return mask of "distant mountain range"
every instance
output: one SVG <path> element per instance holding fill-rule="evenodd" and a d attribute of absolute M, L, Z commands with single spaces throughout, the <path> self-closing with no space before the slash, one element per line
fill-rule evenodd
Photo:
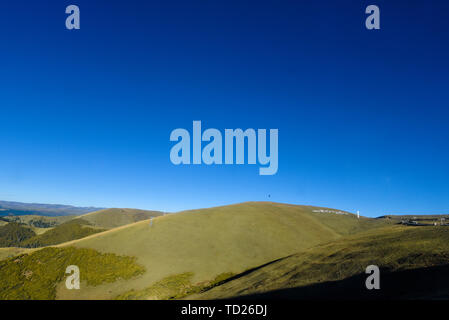
<path fill-rule="evenodd" d="M 105 208 L 87 207 L 77 207 L 68 205 L 50 204 L 26 203 L 15 202 L 7 201 L 0 201 L 0 216 L 15 215 L 32 215 L 55 216 L 78 215 L 100 210 Z"/>

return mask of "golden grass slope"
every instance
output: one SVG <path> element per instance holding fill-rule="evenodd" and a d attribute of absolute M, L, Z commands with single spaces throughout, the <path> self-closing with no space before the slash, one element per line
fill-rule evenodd
<path fill-rule="evenodd" d="M 314 213 L 316 207 L 260 202 L 250 202 L 235 205 L 188 211 L 152 218 L 152 225 L 149 219 L 64 244 L 61 246 L 73 246 L 137 257 L 137 262 L 146 268 L 146 272 L 136 279 L 70 291 L 60 288 L 57 298 L 66 299 L 110 299 L 131 290 L 143 290 L 166 277 L 186 273 L 193 273 L 192 282 L 196 283 L 211 280 L 221 273 L 238 273 L 273 260 L 287 256 L 317 245 L 338 239 L 344 234 L 375 228 L 386 223 L 373 219 L 357 219 L 353 214 L 339 215 L 328 213 Z"/>
<path fill-rule="evenodd" d="M 8 247 L 6 248 L 0 248 L 0 261 L 5 259 L 13 257 L 23 253 L 27 253 L 36 250 L 36 249 L 21 248 L 13 247 Z"/>
<path fill-rule="evenodd" d="M 373 264 L 390 273 L 393 280 L 398 272 L 420 270 L 422 277 L 427 277 L 429 284 L 437 277 L 437 271 L 425 271 L 433 267 L 447 267 L 449 263 L 449 227 L 418 227 L 390 226 L 343 238 L 336 241 L 315 247 L 272 263 L 243 276 L 214 288 L 202 294 L 188 297 L 190 299 L 219 299 L 243 296 L 281 298 L 331 298 L 327 295 L 334 281 L 343 281 L 364 273 L 366 267 Z M 403 290 L 404 297 L 421 298 L 419 290 L 426 286 L 421 284 L 414 286 L 415 277 L 411 277 L 406 283 L 411 287 Z M 311 290 L 305 286 L 315 286 L 321 284 L 319 292 Z M 429 294 L 443 294 L 442 292 L 436 293 L 434 288 L 423 297 L 429 298 Z M 366 276 L 362 276 L 359 283 L 362 287 Z M 347 294 L 350 288 L 347 284 L 345 293 Z M 400 293 L 402 288 L 392 288 Z M 445 295 L 449 295 L 449 288 L 446 288 Z M 441 277 L 442 286 L 446 280 Z M 438 273 L 444 276 L 445 271 Z M 334 299 L 343 297 L 331 297 Z"/>

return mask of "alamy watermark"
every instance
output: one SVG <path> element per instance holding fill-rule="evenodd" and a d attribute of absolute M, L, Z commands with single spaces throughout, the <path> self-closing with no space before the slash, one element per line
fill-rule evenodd
<path fill-rule="evenodd" d="M 365 14 L 369 15 L 365 20 L 366 29 L 371 30 L 380 30 L 380 8 L 376 5 L 368 5 L 365 10 Z M 66 7 L 65 13 L 70 15 L 66 17 L 66 21 L 65 25 L 68 30 L 80 30 L 80 8 L 76 5 L 70 5 Z"/>
<path fill-rule="evenodd" d="M 188 130 L 180 128 L 173 130 L 170 135 L 170 141 L 178 142 L 171 148 L 170 155 L 170 159 L 172 163 L 176 165 L 203 164 L 210 165 L 214 164 L 218 165 L 245 164 L 245 154 L 247 153 L 247 164 L 260 164 L 259 175 L 273 175 L 277 173 L 278 169 L 278 129 L 269 129 L 269 149 L 267 143 L 267 129 L 259 129 L 255 130 L 250 128 L 244 131 L 241 129 L 224 129 L 224 162 L 223 159 L 223 139 L 222 134 L 218 129 L 210 128 L 202 132 L 201 121 L 193 121 L 192 138 Z M 203 149 L 202 142 L 207 142 Z M 235 163 L 234 160 L 234 148 L 235 150 Z M 247 144 L 247 152 L 244 151 Z M 192 158 L 191 155 L 191 145 L 192 147 Z"/>
<path fill-rule="evenodd" d="M 78 266 L 74 265 L 71 265 L 66 268 L 66 274 L 70 274 L 67 278 L 65 284 L 67 289 L 71 290 L 75 289 L 79 290 L 80 288 L 80 271 Z"/>
<path fill-rule="evenodd" d="M 368 290 L 370 290 L 374 289 L 379 290 L 380 288 L 380 271 L 378 266 L 376 265 L 370 265 L 366 268 L 365 272 L 366 274 L 370 274 L 367 278 L 365 282 L 365 285 Z"/>
<path fill-rule="evenodd" d="M 78 6 L 76 5 L 70 5 L 66 7 L 66 14 L 70 14 L 69 15 L 66 19 L 65 25 L 68 30 L 74 30 L 72 29 L 79 30 L 80 28 L 80 10 Z"/>

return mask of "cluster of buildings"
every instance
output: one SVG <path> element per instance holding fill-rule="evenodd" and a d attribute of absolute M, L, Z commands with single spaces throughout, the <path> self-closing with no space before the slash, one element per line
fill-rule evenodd
<path fill-rule="evenodd" d="M 417 217 L 413 217 L 413 219 L 405 219 L 401 220 L 401 224 L 405 225 L 418 226 L 444 226 L 449 226 L 449 222 L 446 222 L 446 218 L 443 217 L 435 219 L 433 221 L 418 219 Z"/>
<path fill-rule="evenodd" d="M 340 211 L 331 210 L 327 209 L 316 209 L 318 210 L 313 210 L 313 212 L 320 213 L 327 213 L 340 214 L 347 215 L 348 213 Z"/>

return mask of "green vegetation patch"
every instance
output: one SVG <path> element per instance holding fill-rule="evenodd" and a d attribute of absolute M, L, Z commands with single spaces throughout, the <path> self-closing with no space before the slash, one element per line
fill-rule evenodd
<path fill-rule="evenodd" d="M 143 290 L 138 291 L 132 290 L 117 297 L 118 300 L 141 300 L 145 299 L 150 300 L 165 300 L 180 299 L 190 295 L 203 292 L 223 283 L 224 282 L 235 275 L 234 273 L 223 273 L 217 276 L 211 281 L 193 284 L 191 281 L 194 274 L 191 272 L 186 272 L 181 274 L 169 276 L 155 283 L 151 286 Z"/>
<path fill-rule="evenodd" d="M 105 283 L 110 283 L 120 279 L 128 279 L 143 274 L 146 270 L 141 266 L 136 263 L 136 257 L 120 256 L 109 253 L 101 253 L 92 249 L 80 249 L 72 247 L 65 248 L 45 248 L 30 254 L 26 254 L 5 260 L 0 261 L 0 300 L 10 299 L 43 300 L 55 299 L 56 295 L 56 286 L 60 282 L 67 276 L 65 273 L 67 266 L 74 265 L 78 266 L 80 270 L 80 281 L 90 286 L 95 286 Z"/>
<path fill-rule="evenodd" d="M 0 247 L 19 247 L 22 242 L 33 237 L 37 235 L 29 228 L 21 224 L 14 222 L 12 222 L 0 227 Z"/>
<path fill-rule="evenodd" d="M 15 222 L 25 224 L 32 227 L 43 228 L 49 228 L 54 227 L 60 224 L 75 218 L 72 216 L 63 216 L 51 217 L 47 216 L 29 215 L 22 215 L 20 216 L 6 216 L 2 219 L 8 222 Z"/>

